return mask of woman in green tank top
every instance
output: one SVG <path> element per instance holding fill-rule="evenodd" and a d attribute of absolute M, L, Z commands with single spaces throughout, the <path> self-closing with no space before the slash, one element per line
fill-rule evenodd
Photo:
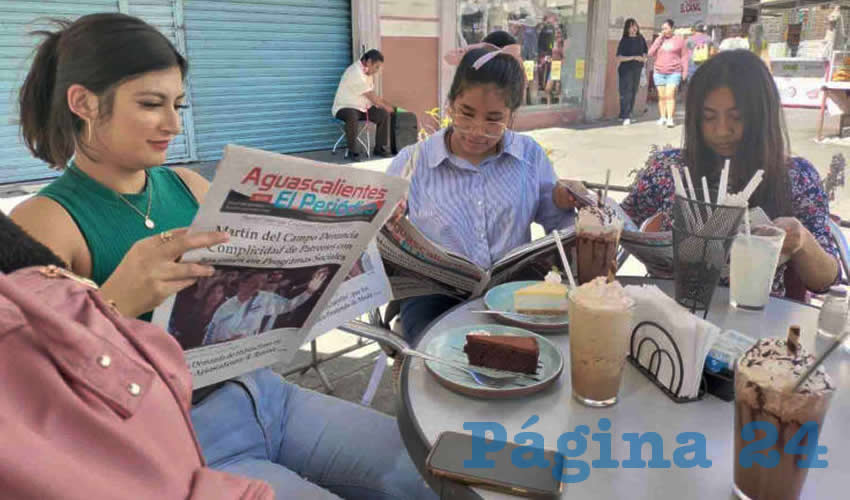
<path fill-rule="evenodd" d="M 168 143 L 180 133 L 180 109 L 183 105 L 186 62 L 162 34 L 140 20 L 120 14 L 102 14 L 83 17 L 46 38 L 38 50 L 20 94 L 22 136 L 34 155 L 57 168 L 68 166 L 60 178 L 12 212 L 13 220 L 51 249 L 76 272 L 102 283 L 101 291 L 126 315 L 136 316 L 149 312 L 165 299 L 215 271 L 207 266 L 176 262 L 186 251 L 227 241 L 226 233 L 189 234 L 178 228 L 189 225 L 209 186 L 205 180 L 189 170 L 157 167 L 165 161 Z M 207 463 L 213 468 L 268 481 L 279 498 L 361 498 L 365 499 L 436 498 L 416 470 L 406 451 L 393 418 L 341 400 L 298 388 L 265 368 L 227 382 L 192 408 L 192 422 Z"/>

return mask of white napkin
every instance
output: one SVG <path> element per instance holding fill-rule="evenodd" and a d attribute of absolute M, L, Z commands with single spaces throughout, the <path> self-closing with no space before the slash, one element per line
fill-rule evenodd
<path fill-rule="evenodd" d="M 632 347 L 639 363 L 653 373 L 657 373 L 658 380 L 675 394 L 680 380 L 682 386 L 677 396 L 689 398 L 696 397 L 700 388 L 705 361 L 709 351 L 720 333 L 720 328 L 707 321 L 692 314 L 654 285 L 626 286 L 625 291 L 635 302 L 633 317 L 633 328 L 647 321 L 655 323 L 668 332 L 678 348 L 682 361 L 682 368 L 680 372 L 676 350 L 669 338 L 652 325 L 644 325 L 636 332 Z M 658 350 L 666 350 L 670 357 L 660 353 L 652 360 L 656 348 L 650 340 L 645 341 L 638 352 L 642 339 L 649 338 L 658 344 Z"/>

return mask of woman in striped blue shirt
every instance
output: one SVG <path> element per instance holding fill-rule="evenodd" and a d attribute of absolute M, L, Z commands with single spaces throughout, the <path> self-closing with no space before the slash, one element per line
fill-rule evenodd
<path fill-rule="evenodd" d="M 531 222 L 540 223 L 547 232 L 573 224 L 574 210 L 562 211 L 553 204 L 552 192 L 557 180 L 554 170 L 542 148 L 530 137 L 516 134 L 509 129 L 522 98 L 526 82 L 523 68 L 513 54 L 514 44 L 500 49 L 485 47 L 468 51 L 459 64 L 448 97 L 452 126 L 435 134 L 423 143 L 406 148 L 394 160 L 388 171 L 392 175 L 410 175 L 411 181 L 407 204 L 407 214 L 412 223 L 431 240 L 449 250 L 463 255 L 486 270 L 512 249 L 531 240 Z M 458 303 L 457 299 L 441 295 L 430 295 L 404 300 L 401 305 L 401 319 L 406 339 L 412 343 L 432 320 Z M 416 148 L 420 148 L 411 172 L 404 171 Z"/>

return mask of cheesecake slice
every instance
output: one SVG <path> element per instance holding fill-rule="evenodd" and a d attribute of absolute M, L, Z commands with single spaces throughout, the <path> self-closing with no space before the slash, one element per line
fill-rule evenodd
<path fill-rule="evenodd" d="M 543 315 L 561 315 L 567 313 L 567 296 L 568 290 L 566 286 L 560 283 L 556 283 L 544 281 L 533 285 L 522 288 L 514 292 L 513 297 L 515 311 L 522 314 Z"/>
<path fill-rule="evenodd" d="M 532 337 L 467 334 L 464 351 L 467 355 L 468 362 L 472 365 L 531 374 L 536 373 L 539 355 L 539 347 L 536 339 Z"/>

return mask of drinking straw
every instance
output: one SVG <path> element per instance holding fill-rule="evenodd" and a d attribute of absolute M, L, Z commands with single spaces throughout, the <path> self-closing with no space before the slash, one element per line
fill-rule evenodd
<path fill-rule="evenodd" d="M 710 193 L 708 186 L 707 180 L 705 176 L 704 175 L 701 179 L 701 185 L 703 190 L 703 194 L 704 202 L 708 204 L 712 204 L 711 200 Z"/>
<path fill-rule="evenodd" d="M 689 198 L 695 201 L 699 201 L 696 194 L 694 185 L 688 168 L 684 168 L 687 191 L 688 189 Z M 694 205 L 696 221 L 699 227 L 703 227 L 703 223 L 701 213 L 698 206 Z"/>
<path fill-rule="evenodd" d="M 730 165 L 730 160 L 731 159 L 727 158 L 724 163 L 724 167 L 721 173 L 720 181 L 717 198 L 717 205 L 722 205 L 725 200 L 727 192 L 728 184 L 728 180 Z"/>
<path fill-rule="evenodd" d="M 685 175 L 686 187 L 688 191 L 689 196 L 694 200 L 698 201 L 696 194 L 694 185 L 688 168 L 685 168 L 684 171 Z"/>
<path fill-rule="evenodd" d="M 682 180 L 681 174 L 676 167 L 671 169 L 674 181 L 674 185 L 675 193 L 680 197 L 689 201 L 691 199 L 686 192 Z M 683 205 L 683 211 L 687 231 L 695 234 L 695 219 L 690 209 L 690 204 L 686 201 Z"/>
<path fill-rule="evenodd" d="M 606 174 L 605 184 L 603 198 L 602 204 L 605 205 L 607 199 L 609 186 L 611 171 L 610 169 L 607 169 Z"/>
<path fill-rule="evenodd" d="M 796 356 L 800 349 L 800 338 L 801 330 L 798 325 L 794 325 L 789 328 L 786 340 L 786 347 L 788 354 L 792 356 Z"/>
<path fill-rule="evenodd" d="M 805 382 L 826 359 L 830 355 L 850 336 L 850 329 L 846 329 L 843 334 L 836 338 L 827 350 L 822 353 L 800 378 L 795 385 L 792 392 L 798 391 Z"/>
<path fill-rule="evenodd" d="M 572 289 L 576 288 L 576 283 L 570 268 L 564 249 L 559 232 L 556 228 L 554 231 L 553 229 L 553 234 L 560 256 L 567 277 L 570 284 L 570 288 Z"/>
<path fill-rule="evenodd" d="M 764 176 L 764 170 L 758 170 L 751 179 L 747 185 L 742 192 L 742 194 L 745 200 L 749 200 L 749 199 L 758 187 L 762 181 Z"/>
<path fill-rule="evenodd" d="M 746 206 L 744 213 L 744 220 L 745 232 L 747 239 L 748 243 L 750 241 L 751 231 L 751 225 L 749 212 L 749 208 L 747 207 Z"/>
<path fill-rule="evenodd" d="M 707 180 L 704 175 L 701 180 L 702 185 L 704 202 L 706 203 L 706 210 L 708 218 L 712 217 L 711 201 L 710 192 L 709 192 Z"/>

